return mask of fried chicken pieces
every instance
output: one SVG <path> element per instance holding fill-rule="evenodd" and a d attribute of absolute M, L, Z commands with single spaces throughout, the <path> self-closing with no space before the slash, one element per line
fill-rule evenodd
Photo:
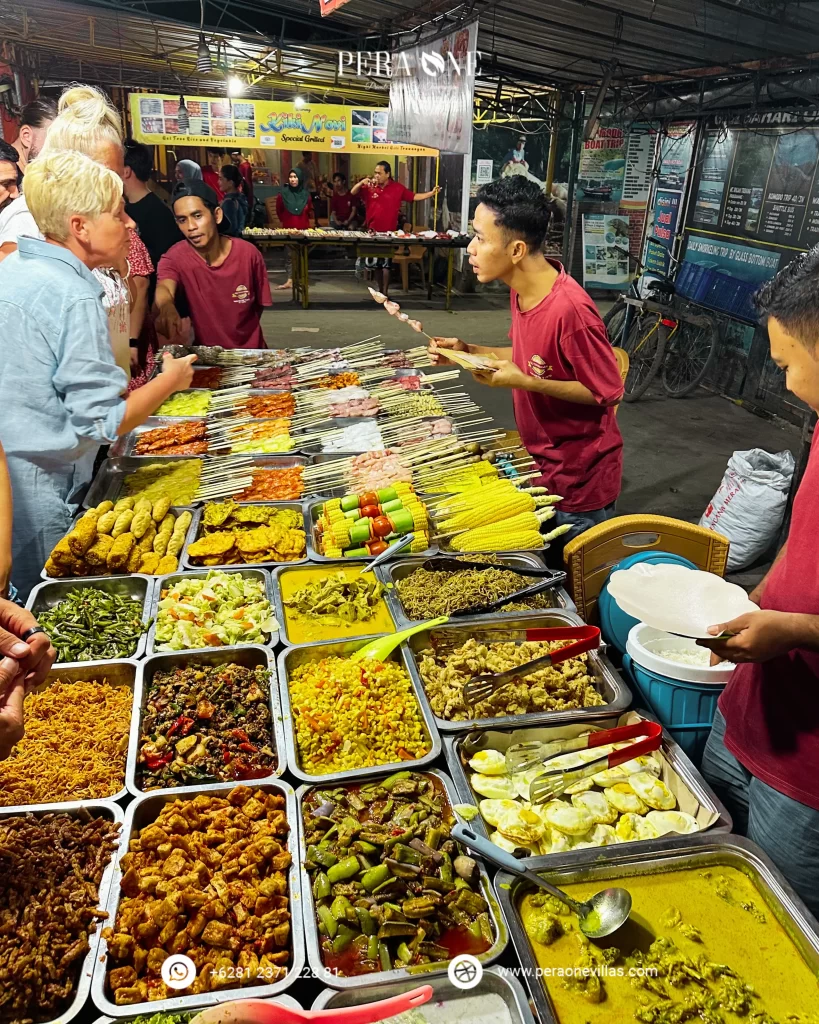
<path fill-rule="evenodd" d="M 286 975 L 290 958 L 290 919 L 287 872 L 292 860 L 286 844 L 289 829 L 282 796 L 238 785 L 223 798 L 203 794 L 166 803 L 156 821 L 135 834 L 122 861 L 122 897 L 114 928 L 105 929 L 110 958 L 107 982 L 117 1006 L 169 998 L 180 993 L 167 988 L 161 978 L 161 965 L 170 954 L 187 954 L 197 966 L 197 977 L 184 994 L 199 994 L 230 986 L 274 983 Z"/>
<path fill-rule="evenodd" d="M 208 566 L 242 564 L 276 561 L 294 561 L 304 557 L 306 541 L 301 514 L 291 509 L 278 509 L 273 506 L 257 505 L 239 505 L 233 502 L 207 504 L 203 514 L 203 536 L 189 547 L 188 555 L 193 563 Z"/>

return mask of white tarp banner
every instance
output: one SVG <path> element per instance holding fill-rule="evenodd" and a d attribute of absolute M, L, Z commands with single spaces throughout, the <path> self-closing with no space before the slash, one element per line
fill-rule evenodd
<path fill-rule="evenodd" d="M 480 57 L 476 50 L 478 27 L 476 22 L 429 44 L 393 53 L 389 111 L 389 141 L 406 144 L 413 143 L 435 148 L 444 153 L 467 155 L 470 151 L 472 131 L 474 83 Z"/>

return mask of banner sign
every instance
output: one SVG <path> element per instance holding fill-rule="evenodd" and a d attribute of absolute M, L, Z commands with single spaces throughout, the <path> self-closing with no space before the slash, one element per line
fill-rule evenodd
<path fill-rule="evenodd" d="M 629 215 L 583 214 L 582 220 L 584 255 L 584 287 L 623 290 L 629 284 L 632 275 L 627 254 L 629 247 Z"/>
<path fill-rule="evenodd" d="M 729 240 L 692 235 L 688 236 L 684 258 L 677 276 L 677 292 L 699 303 L 748 320 L 756 320 L 752 297 L 761 285 L 772 278 L 779 268 L 782 256 L 780 252 L 743 245 Z"/>
<path fill-rule="evenodd" d="M 478 27 L 476 22 L 468 27 L 455 31 L 431 44 L 400 51 L 393 55 L 389 105 L 389 136 L 392 142 L 430 146 L 446 153 L 466 155 L 470 153 L 472 134 L 474 83 L 478 68 L 479 55 L 476 49 Z"/>
<path fill-rule="evenodd" d="M 217 147 L 254 148 L 376 154 L 382 156 L 398 152 L 407 156 L 438 156 L 436 151 L 423 146 L 388 144 L 388 111 L 384 108 L 365 108 L 328 104 L 307 104 L 299 109 L 291 102 L 188 96 L 182 97 L 187 115 L 180 120 L 180 96 L 160 94 L 130 93 L 130 104 L 133 136 L 139 141 L 151 145 L 200 145 Z"/>
<path fill-rule="evenodd" d="M 647 206 L 650 193 L 656 135 L 648 124 L 633 126 L 628 138 L 625 155 L 625 166 L 621 202 L 621 208 L 640 210 Z"/>
<path fill-rule="evenodd" d="M 682 195 L 679 191 L 657 190 L 653 213 L 653 224 L 647 235 L 655 237 L 664 244 L 659 245 L 651 241 L 647 241 L 644 258 L 645 271 L 668 276 L 670 260 L 670 253 L 674 252 Z"/>
<path fill-rule="evenodd" d="M 625 157 L 626 147 L 625 135 L 621 128 L 598 126 L 593 137 L 584 142 L 580 156 L 576 195 L 579 201 L 618 202 L 622 199 L 626 161 Z"/>
<path fill-rule="evenodd" d="M 350 0 L 319 0 L 320 12 L 322 16 L 326 16 L 330 14 L 335 10 L 349 1 Z"/>
<path fill-rule="evenodd" d="M 692 160 L 696 122 L 682 122 L 669 125 L 666 130 L 661 142 L 661 155 L 657 187 L 663 189 L 683 190 Z"/>

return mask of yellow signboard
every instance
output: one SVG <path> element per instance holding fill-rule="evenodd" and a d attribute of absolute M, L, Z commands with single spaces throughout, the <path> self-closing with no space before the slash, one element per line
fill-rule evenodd
<path fill-rule="evenodd" d="M 387 109 L 325 104 L 307 104 L 298 108 L 291 102 L 155 94 L 131 93 L 130 102 L 133 136 L 146 144 L 203 146 L 380 154 L 398 153 L 409 156 L 438 156 L 436 149 L 387 142 Z"/>

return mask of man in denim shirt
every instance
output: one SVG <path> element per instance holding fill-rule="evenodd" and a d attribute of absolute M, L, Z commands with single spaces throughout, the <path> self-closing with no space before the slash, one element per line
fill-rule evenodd
<path fill-rule="evenodd" d="M 45 240 L 19 236 L 18 250 L 0 264 L 0 438 L 7 455 L 14 502 L 12 579 L 24 600 L 35 583 L 53 546 L 68 531 L 81 490 L 90 482 L 96 450 L 143 422 L 173 392 L 191 385 L 193 355 L 180 360 L 167 359 L 158 378 L 124 398 L 126 375 L 114 362 L 100 287 L 90 270 L 120 261 L 134 223 L 125 215 L 121 181 L 116 174 L 81 153 L 56 152 L 41 156 L 27 170 L 26 191 L 29 208 Z"/>

